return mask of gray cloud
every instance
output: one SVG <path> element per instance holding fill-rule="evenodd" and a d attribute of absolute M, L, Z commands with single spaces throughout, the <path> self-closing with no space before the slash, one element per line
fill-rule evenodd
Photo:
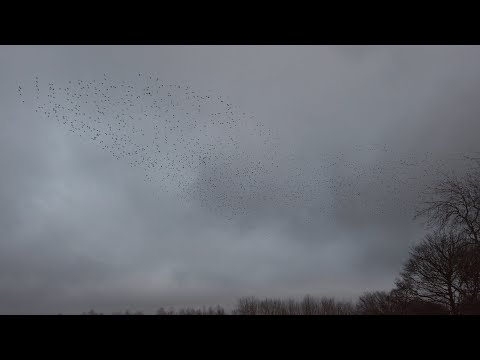
<path fill-rule="evenodd" d="M 433 169 L 447 159 L 449 167 L 463 168 L 461 162 L 454 160 L 463 151 L 479 151 L 476 138 L 480 109 L 476 96 L 480 84 L 479 47 L 405 47 L 256 46 L 68 47 L 4 46 L 0 48 L 0 239 L 0 313 L 78 313 L 92 308 L 109 312 L 128 308 L 153 311 L 160 306 L 218 304 L 232 306 L 238 296 L 298 296 L 309 294 L 354 297 L 365 290 L 389 288 L 407 255 L 408 246 L 422 236 L 423 229 L 410 216 L 419 190 L 436 178 Z M 30 102 L 21 103 L 16 92 L 19 84 L 28 89 L 36 75 L 48 82 L 101 78 L 105 72 L 113 79 L 132 79 L 137 73 L 156 74 L 165 81 L 175 83 L 187 82 L 202 92 L 211 91 L 226 97 L 279 133 L 278 173 L 267 174 L 264 193 L 282 196 L 287 192 L 276 190 L 274 184 L 295 183 L 294 171 L 310 183 L 320 167 L 323 180 L 313 198 L 304 191 L 298 206 L 291 207 L 250 199 L 249 214 L 228 220 L 201 207 L 198 202 L 183 201 L 169 193 L 163 193 L 143 180 L 143 173 L 114 158 L 96 144 L 69 132 L 54 121 L 39 118 Z M 427 166 L 393 169 L 400 159 L 419 161 L 431 152 Z M 404 176 L 407 183 L 395 193 L 380 182 Z M 355 184 L 355 190 L 333 191 L 326 183 L 338 186 L 339 180 Z M 370 171 L 361 177 L 345 164 L 351 163 Z M 386 144 L 390 152 L 378 150 L 365 150 L 373 144 Z M 341 154 L 342 159 L 337 167 L 321 168 Z M 212 170 L 204 166 L 199 174 L 204 177 L 212 176 Z M 260 158 L 265 154 L 252 150 L 252 156 Z M 418 180 L 426 167 L 432 172 Z M 375 166 L 382 169 L 374 178 Z"/>

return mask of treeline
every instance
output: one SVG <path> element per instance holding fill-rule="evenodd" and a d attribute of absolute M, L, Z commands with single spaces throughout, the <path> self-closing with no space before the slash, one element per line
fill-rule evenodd
<path fill-rule="evenodd" d="M 266 298 L 262 300 L 252 297 L 241 298 L 231 314 L 246 315 L 375 315 L 480 314 L 480 158 L 472 159 L 474 165 L 461 179 L 453 174 L 441 174 L 434 185 L 427 190 L 416 212 L 415 219 L 422 219 L 429 233 L 416 245 L 411 248 L 408 259 L 390 291 L 365 292 L 355 303 L 339 301 L 332 298 L 315 298 L 307 295 L 303 300 Z M 213 308 L 170 310 L 160 309 L 157 315 L 223 315 L 227 313 L 221 306 Z"/>
<path fill-rule="evenodd" d="M 248 297 L 240 298 L 232 311 L 228 312 L 221 306 L 196 308 L 186 308 L 176 309 L 172 307 L 167 310 L 162 307 L 156 313 L 156 315 L 349 315 L 357 313 L 355 305 L 351 302 L 345 301 L 338 301 L 333 298 L 321 297 L 323 298 L 316 298 L 307 294 L 302 300 L 269 298 L 261 299 L 253 297 Z M 122 313 L 111 313 L 114 315 L 143 315 L 143 312 L 131 312 L 127 311 Z M 104 315 L 93 310 L 84 315 Z"/>
<path fill-rule="evenodd" d="M 228 315 L 224 308 L 220 306 L 214 307 L 206 307 L 196 308 L 190 307 L 178 309 L 172 308 L 166 309 L 162 307 L 158 309 L 155 315 Z M 112 315 L 144 315 L 144 313 L 140 311 L 132 312 L 127 310 L 124 312 L 113 312 Z M 88 312 L 81 315 L 104 315 L 104 313 L 97 312 L 93 310 L 91 310 Z"/>
<path fill-rule="evenodd" d="M 222 306 L 195 308 L 191 307 L 176 309 L 172 307 L 168 309 L 160 308 L 154 315 L 238 315 L 447 315 L 452 313 L 447 306 L 433 302 L 419 299 L 404 300 L 395 289 L 389 292 L 384 291 L 368 292 L 359 297 L 356 303 L 348 301 L 339 301 L 330 297 L 316 298 L 308 295 L 300 300 L 290 299 L 268 298 L 260 299 L 253 297 L 240 298 L 232 311 L 226 311 Z M 480 314 L 480 305 L 476 303 L 460 307 L 456 314 Z M 112 315 L 145 315 L 140 311 L 134 312 L 128 311 L 122 312 L 113 312 Z M 105 314 L 91 310 L 82 315 L 103 315 Z"/>
<path fill-rule="evenodd" d="M 357 313 L 355 307 L 351 302 L 345 301 L 338 301 L 333 298 L 321 297 L 323 298 L 317 298 L 307 295 L 302 300 L 267 298 L 262 300 L 252 297 L 241 298 L 238 302 L 236 307 L 231 313 L 235 315 L 349 315 Z"/>

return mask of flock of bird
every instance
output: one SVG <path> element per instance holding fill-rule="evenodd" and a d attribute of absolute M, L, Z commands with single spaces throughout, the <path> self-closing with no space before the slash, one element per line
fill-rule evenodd
<path fill-rule="evenodd" d="M 278 209 L 309 209 L 314 212 L 333 213 L 347 208 L 378 215 L 386 211 L 386 201 L 395 204 L 395 209 L 412 208 L 408 200 L 416 197 L 405 195 L 423 181 L 428 181 L 439 167 L 439 163 L 432 160 L 432 154 L 396 154 L 385 144 L 355 146 L 342 153 L 319 155 L 314 162 L 301 160 L 282 151 L 279 134 L 226 98 L 209 91 L 202 93 L 185 84 L 170 84 L 153 75 L 137 74 L 130 80 L 114 81 L 105 74 L 101 79 L 68 81 L 63 84 L 45 83 L 36 77 L 30 94 L 37 114 L 56 121 L 71 132 L 95 142 L 116 159 L 125 161 L 133 168 L 142 169 L 146 181 L 159 187 L 160 191 L 173 191 L 182 199 L 199 202 L 203 206 L 230 219 L 236 216 L 252 214 L 259 210 Z M 20 85 L 17 91 L 24 104 L 26 95 Z M 365 159 L 385 159 L 373 162 Z"/>

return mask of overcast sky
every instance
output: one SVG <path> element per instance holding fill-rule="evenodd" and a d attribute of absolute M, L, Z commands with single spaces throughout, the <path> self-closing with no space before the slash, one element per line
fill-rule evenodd
<path fill-rule="evenodd" d="M 153 74 L 170 83 L 187 83 L 200 92 L 211 91 L 226 97 L 277 132 L 281 156 L 294 155 L 297 160 L 277 159 L 288 174 L 292 166 L 308 176 L 313 167 L 321 167 L 324 157 L 342 153 L 346 160 L 384 168 L 395 158 L 421 159 L 431 152 L 429 166 L 467 151 L 478 151 L 480 103 L 480 47 L 470 46 L 60 46 L 0 46 L 0 313 L 79 313 L 93 309 L 110 312 L 128 309 L 153 312 L 160 307 L 214 305 L 233 306 L 239 296 L 302 296 L 306 294 L 354 299 L 364 291 L 390 289 L 408 254 L 409 246 L 420 239 L 425 231 L 412 218 L 412 210 L 403 203 L 414 203 L 419 190 L 435 178 L 427 177 L 402 191 L 402 207 L 396 199 L 366 191 L 361 201 L 367 207 L 382 207 L 381 212 L 354 211 L 348 191 L 342 196 L 326 190 L 303 209 L 265 209 L 230 221 L 195 202 L 182 201 L 168 192 L 152 196 L 152 186 L 144 181 L 143 174 L 95 145 L 34 112 L 33 104 L 19 100 L 18 85 L 32 89 L 36 75 L 46 83 L 60 83 L 80 79 L 101 79 L 103 74 L 122 82 L 138 73 Z M 354 150 L 369 144 L 386 144 L 390 152 Z M 318 210 L 327 201 L 349 205 L 327 213 Z M 356 177 L 338 169 L 327 174 L 333 179 Z M 377 189 L 378 177 L 362 186 Z M 309 222 L 300 221 L 302 211 L 308 214 Z"/>

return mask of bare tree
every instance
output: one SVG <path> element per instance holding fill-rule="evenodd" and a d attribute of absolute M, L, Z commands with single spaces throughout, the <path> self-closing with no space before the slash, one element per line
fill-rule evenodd
<path fill-rule="evenodd" d="M 402 295 L 406 303 L 414 301 L 425 301 L 434 304 L 446 306 L 452 314 L 458 313 L 458 308 L 466 294 L 465 287 L 465 275 L 463 270 L 467 247 L 465 245 L 465 240 L 461 233 L 448 232 L 450 233 L 438 232 L 427 235 L 424 242 L 414 247 L 410 253 L 410 257 L 405 265 L 400 277 L 396 282 L 397 292 Z"/>
<path fill-rule="evenodd" d="M 337 301 L 332 298 L 317 298 L 307 295 L 300 302 L 293 299 L 283 299 L 268 298 L 261 300 L 254 297 L 247 297 L 239 299 L 237 307 L 232 313 L 239 315 L 346 315 L 355 313 L 355 309 L 352 303 L 348 302 Z"/>
<path fill-rule="evenodd" d="M 461 261 L 458 268 L 462 283 L 461 293 L 462 295 L 462 301 L 459 309 L 461 313 L 480 314 L 480 245 L 476 244 L 472 244 L 468 243 L 463 249 Z"/>
<path fill-rule="evenodd" d="M 175 315 L 175 309 L 172 307 L 168 308 L 170 309 L 166 309 L 163 307 L 161 307 L 157 310 L 156 315 Z"/>
<path fill-rule="evenodd" d="M 161 307 L 156 311 L 156 315 L 167 315 L 167 311 L 163 308 L 165 307 Z"/>
<path fill-rule="evenodd" d="M 320 315 L 322 311 L 321 307 L 316 300 L 316 299 L 309 295 L 306 295 L 300 303 L 301 313 L 304 315 Z"/>
<path fill-rule="evenodd" d="M 397 304 L 395 296 L 388 292 L 384 291 L 375 291 L 373 292 L 367 292 L 362 295 L 359 299 L 357 303 L 356 309 L 358 314 L 367 315 L 390 315 L 397 314 L 401 313 Z"/>
<path fill-rule="evenodd" d="M 319 309 L 319 315 L 349 315 L 355 313 L 355 309 L 354 305 L 350 302 L 336 300 L 333 298 L 322 297 L 319 302 L 317 306 Z"/>
<path fill-rule="evenodd" d="M 260 313 L 259 308 L 259 301 L 257 298 L 253 297 L 243 297 L 238 300 L 236 309 L 233 312 L 233 314 L 240 315 L 257 315 Z"/>
<path fill-rule="evenodd" d="M 460 179 L 454 175 L 443 174 L 438 184 L 429 189 L 426 194 L 428 197 L 416 212 L 415 218 L 422 218 L 426 219 L 426 224 L 430 226 L 436 227 L 441 230 L 451 229 L 464 232 L 472 243 L 480 245 L 480 162 L 478 169 L 473 169 Z"/>
<path fill-rule="evenodd" d="M 300 305 L 293 299 L 286 299 L 288 300 L 284 300 L 284 305 L 286 314 L 289 314 L 296 315 L 300 314 Z"/>

